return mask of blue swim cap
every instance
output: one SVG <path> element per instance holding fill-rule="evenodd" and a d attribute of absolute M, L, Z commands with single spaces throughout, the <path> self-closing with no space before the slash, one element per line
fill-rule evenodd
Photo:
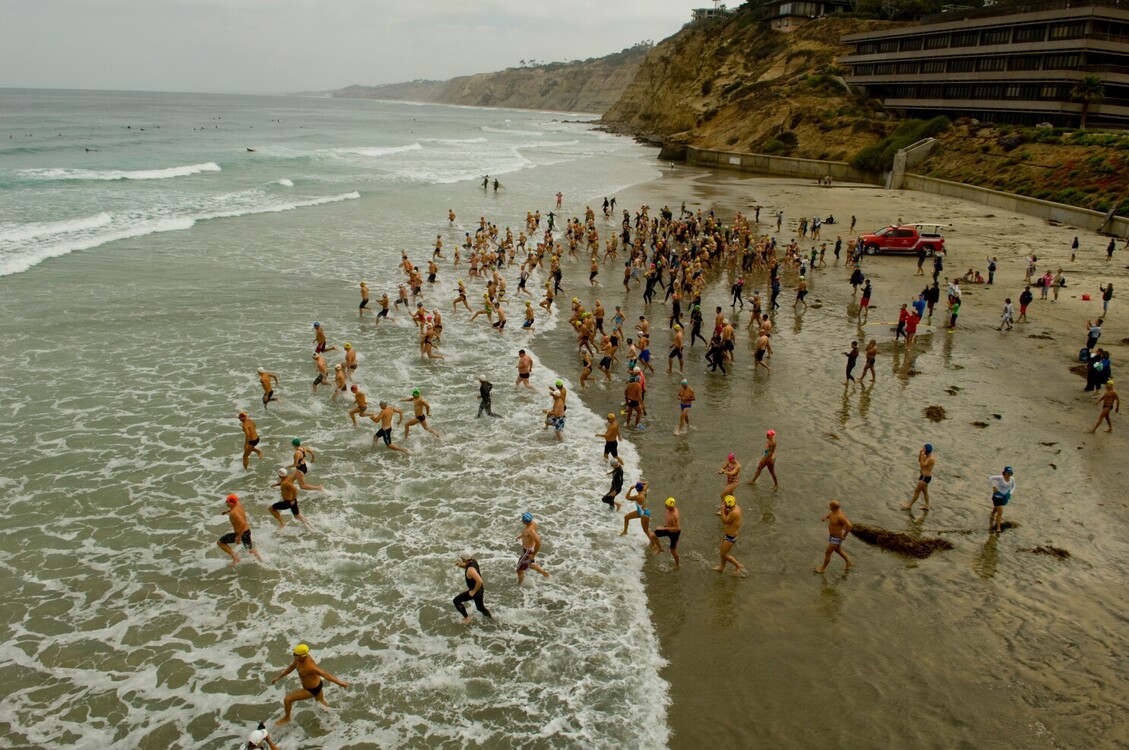
<path fill-rule="evenodd" d="M 933 448 L 932 444 L 926 443 L 924 446 L 924 452 L 928 455 L 932 453 L 933 452 Z"/>
<path fill-rule="evenodd" d="M 1003 470 L 1003 473 L 1008 474 L 1014 474 L 1013 468 L 1009 466 L 1005 466 Z"/>
<path fill-rule="evenodd" d="M 524 523 L 529 523 L 533 521 L 533 515 L 528 512 L 524 512 L 521 518 Z"/>
<path fill-rule="evenodd" d="M 644 484 L 641 482 L 636 482 L 635 487 L 636 491 L 640 491 L 644 488 Z"/>
<path fill-rule="evenodd" d="M 321 326 L 320 325 L 318 322 L 314 322 L 312 326 L 316 328 Z"/>

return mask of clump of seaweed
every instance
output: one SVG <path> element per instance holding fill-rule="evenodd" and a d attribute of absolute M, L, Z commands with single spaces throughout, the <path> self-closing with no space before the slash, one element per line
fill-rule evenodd
<path fill-rule="evenodd" d="M 940 422 L 946 418 L 946 413 L 944 408 L 938 405 L 930 405 L 924 409 L 924 414 L 926 418 L 933 422 Z"/>
<path fill-rule="evenodd" d="M 852 527 L 851 534 L 866 543 L 897 553 L 921 559 L 927 558 L 935 552 L 952 549 L 954 545 L 945 539 L 923 537 L 862 524 L 857 524 Z"/>
<path fill-rule="evenodd" d="M 1071 556 L 1070 552 L 1064 549 L 1048 545 L 1021 550 L 1027 552 L 1051 556 L 1061 560 L 1069 559 Z"/>

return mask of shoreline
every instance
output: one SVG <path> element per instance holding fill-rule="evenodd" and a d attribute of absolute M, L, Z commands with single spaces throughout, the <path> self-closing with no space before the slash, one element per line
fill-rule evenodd
<path fill-rule="evenodd" d="M 836 719 L 814 717 L 807 707 L 841 701 L 822 675 L 826 637 L 847 642 L 870 667 L 838 678 L 852 691 L 871 699 L 898 684 L 898 705 L 922 705 L 917 714 L 845 706 L 868 715 L 849 733 L 853 744 L 885 739 L 935 747 L 990 736 L 1034 748 L 1077 742 L 1085 725 L 1070 717 L 1036 717 L 1021 700 L 1005 700 L 991 726 L 936 701 L 937 692 L 954 698 L 963 708 L 998 700 L 992 674 L 1001 672 L 1027 684 L 1025 695 L 1055 695 L 1055 680 L 1016 664 L 999 664 L 996 623 L 969 634 L 962 619 L 989 593 L 970 585 L 1032 573 L 1053 582 L 1056 598 L 1073 603 L 1097 584 L 1064 581 L 1063 567 L 1023 558 L 1020 550 L 1046 542 L 1084 551 L 1087 542 L 1030 519 L 1080 501 L 1077 487 L 1111 497 L 1125 474 L 1114 457 L 1126 444 L 1117 432 L 1106 445 L 1076 433 L 1097 415 L 1086 401 L 1065 395 L 1083 382 L 1069 372 L 1072 341 L 1083 339 L 1082 325 L 1101 305 L 1077 299 L 1100 281 L 1124 278 L 1124 269 L 1108 269 L 1097 248 L 1085 246 L 1057 305 L 1033 302 L 1030 324 L 1010 333 L 996 333 L 998 300 L 1022 290 L 1022 255 L 1030 246 L 1061 260 L 1072 230 L 1013 215 L 976 215 L 988 209 L 951 200 L 928 211 L 955 215 L 947 272 L 986 267 L 980 248 L 994 245 L 1001 262 L 997 287 L 968 289 L 957 333 L 940 330 L 908 357 L 881 345 L 877 386 L 847 388 L 840 399 L 817 392 L 842 389 L 840 349 L 822 353 L 828 338 L 845 349 L 855 323 L 843 266 L 814 272 L 809 300 L 822 306 L 798 317 L 789 310 L 794 274 L 785 273 L 772 376 L 750 376 L 747 334 L 738 334 L 737 371 L 724 378 L 702 374 L 700 345 L 687 360 L 686 376 L 698 394 L 690 439 L 673 437 L 673 383 L 665 376 L 666 306 L 650 305 L 656 373 L 648 376 L 648 430 L 624 434 L 638 449 L 655 497 L 675 496 L 683 509 L 682 571 L 672 572 L 667 554 L 647 562 L 645 585 L 670 684 L 671 748 L 758 741 L 791 748 L 844 740 Z M 781 198 L 788 226 L 802 213 L 824 216 L 829 210 L 805 209 L 805 203 L 832 206 L 837 217 L 859 214 L 859 232 L 881 227 L 879 212 L 913 205 L 922 196 L 857 185 L 820 190 L 804 181 L 680 169 L 617 195 L 620 209 L 668 204 L 676 211 L 682 196 L 692 210 L 716 205 L 723 223 L 758 199 L 765 219 Z M 825 577 L 810 574 L 822 551 L 820 520 L 828 497 L 840 496 L 851 521 L 948 536 L 959 548 L 918 563 L 849 540 L 846 547 L 857 567 L 846 576 L 837 560 Z M 708 571 L 717 549 L 715 470 L 734 449 L 749 479 L 766 426 L 779 431 L 781 490 L 773 493 L 767 476 L 752 491 L 743 482 L 736 493 L 747 517 L 736 556 L 749 568 L 745 580 Z M 888 317 L 924 285 L 911 258 L 864 258 L 863 271 L 875 279 L 875 321 Z M 1021 526 L 994 540 L 986 535 L 985 478 L 1001 460 L 1025 465 L 1011 518 Z M 914 454 L 924 439 L 944 442 L 932 518 L 909 518 L 895 508 L 913 488 Z M 623 374 L 616 372 L 610 385 L 575 390 L 596 413 L 619 405 Z M 899 640 L 915 631 L 931 633 L 925 645 L 905 656 L 883 636 L 887 618 L 872 619 L 893 606 L 889 616 Z M 535 345 L 538 356 L 559 372 L 576 375 L 575 359 L 563 345 Z M 582 263 L 566 263 L 566 299 L 575 296 L 591 306 Z M 602 268 L 599 293 L 608 310 L 625 298 L 613 268 Z M 728 303 L 726 274 L 714 271 L 702 308 Z M 993 364 L 993 349 L 1001 345 L 1032 350 L 1036 356 Z M 930 403 L 944 406 L 950 418 L 937 425 L 922 419 L 921 410 Z M 755 708 L 752 717 L 719 711 L 717 699 Z M 1109 553 L 1124 546 L 1106 531 L 1090 527 Z M 643 304 L 633 289 L 624 310 L 630 321 Z M 956 644 L 981 656 L 952 663 L 951 651 Z M 1031 408 L 1042 400 L 1053 407 L 1047 419 Z M 1010 448 L 1017 427 L 1028 446 Z M 1008 597 L 1027 607 L 1024 591 L 1009 591 Z M 871 463 L 871 452 L 886 445 L 886 457 Z M 1086 654 L 1097 659 L 1097 645 L 1090 641 Z M 1111 328 L 1101 343 L 1120 340 Z M 913 591 L 890 598 L 889 588 Z M 813 400 L 826 410 L 809 415 Z"/>

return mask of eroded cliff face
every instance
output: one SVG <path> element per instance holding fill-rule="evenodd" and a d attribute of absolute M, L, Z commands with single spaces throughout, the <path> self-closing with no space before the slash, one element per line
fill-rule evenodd
<path fill-rule="evenodd" d="M 635 47 L 602 58 L 572 63 L 555 63 L 533 67 L 512 68 L 498 72 L 459 77 L 446 81 L 419 81 L 378 86 L 352 86 L 333 93 L 333 97 L 386 99 L 477 106 L 505 107 L 599 114 L 604 112 L 615 103 L 634 78 L 649 48 Z"/>
<path fill-rule="evenodd" d="M 664 142 L 731 151 L 778 153 L 807 158 L 844 160 L 889 132 L 894 121 L 874 103 L 853 95 L 841 84 L 835 59 L 851 49 L 839 43 L 841 35 L 893 26 L 889 22 L 836 18 L 817 19 L 790 33 L 773 32 L 745 6 L 727 18 L 691 25 L 660 43 L 648 54 L 633 82 L 602 118 L 608 129 Z"/>

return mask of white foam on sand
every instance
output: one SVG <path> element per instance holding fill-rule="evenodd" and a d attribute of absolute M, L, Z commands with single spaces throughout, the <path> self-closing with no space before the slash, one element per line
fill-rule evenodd
<path fill-rule="evenodd" d="M 27 169 L 17 170 L 17 174 L 30 179 L 57 180 L 89 180 L 96 181 L 119 180 L 155 180 L 189 176 L 206 172 L 220 172 L 222 167 L 213 162 L 148 170 L 98 170 L 57 168 L 45 169 Z"/>

